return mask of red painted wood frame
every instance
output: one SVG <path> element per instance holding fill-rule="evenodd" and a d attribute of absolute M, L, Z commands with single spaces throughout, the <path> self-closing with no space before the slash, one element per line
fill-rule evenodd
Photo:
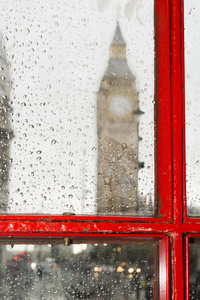
<path fill-rule="evenodd" d="M 154 237 L 162 235 L 160 239 L 160 251 L 159 255 L 161 272 L 160 283 L 160 300 L 169 299 L 180 300 L 184 299 L 184 246 L 183 239 L 185 233 L 200 233 L 200 224 L 199 219 L 192 219 L 187 217 L 186 208 L 185 180 L 184 123 L 184 58 L 183 19 L 183 0 L 155 0 L 155 48 L 156 52 L 155 61 L 155 113 L 156 135 L 155 158 L 157 207 L 158 212 L 157 217 L 150 218 L 79 216 L 50 216 L 46 215 L 38 216 L 17 216 L 5 215 L 0 217 L 0 233 L 2 241 L 10 240 L 14 241 L 19 239 L 25 243 L 31 239 L 32 243 L 39 240 L 44 242 L 69 236 L 73 238 L 78 236 L 86 238 L 95 237 L 109 239 L 116 237 L 123 240 L 126 234 L 130 237 L 142 236 L 145 240 L 147 233 Z M 163 271 L 165 265 L 169 267 L 171 274 L 170 281 L 167 270 Z M 170 251 L 166 248 L 168 244 L 165 240 L 169 237 L 170 243 Z M 169 256 L 170 264 L 166 264 Z"/>

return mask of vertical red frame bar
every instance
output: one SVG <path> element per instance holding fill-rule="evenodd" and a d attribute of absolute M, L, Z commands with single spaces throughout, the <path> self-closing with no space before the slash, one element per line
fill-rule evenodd
<path fill-rule="evenodd" d="M 184 0 L 180 0 L 181 4 L 181 30 L 181 50 L 182 48 L 181 54 L 182 66 L 181 64 L 182 70 L 182 127 L 183 133 L 182 144 L 183 150 L 183 173 L 182 171 L 183 181 L 182 187 L 183 193 L 183 221 L 186 222 L 187 222 L 188 218 L 187 217 L 187 210 L 186 191 L 186 140 L 185 136 L 186 132 L 185 123 L 185 62 L 184 43 Z"/>
<path fill-rule="evenodd" d="M 172 217 L 172 145 L 171 104 L 171 81 L 170 48 L 170 8 L 168 0 L 155 0 L 155 41 L 156 51 L 155 66 L 156 64 L 155 73 L 155 91 L 156 105 L 155 124 L 157 124 L 156 135 L 157 144 L 156 145 L 157 151 L 155 151 L 156 155 L 155 160 L 157 168 L 156 179 L 157 187 L 158 215 L 163 217 L 168 216 L 168 221 L 170 221 Z"/>
<path fill-rule="evenodd" d="M 173 291 L 172 296 L 174 300 L 185 299 L 184 290 L 184 248 L 182 224 L 183 224 L 183 169 L 184 165 L 183 150 L 184 133 L 183 124 L 183 82 L 183 31 L 182 25 L 183 21 L 182 0 L 171 0 L 170 5 L 171 42 L 171 85 L 172 107 L 172 132 L 173 150 L 172 154 L 173 160 L 173 217 L 174 225 L 172 232 L 172 265 Z"/>
<path fill-rule="evenodd" d="M 185 256 L 185 275 L 184 273 L 185 281 L 185 300 L 189 300 L 189 237 L 187 237 L 189 236 L 185 237 L 184 245 L 185 253 L 184 258 Z"/>
<path fill-rule="evenodd" d="M 168 236 L 164 236 L 166 237 L 159 240 L 159 279 L 160 295 L 159 299 L 162 300 L 170 300 L 170 278 L 169 267 L 170 263 L 169 256 L 169 238 Z"/>
<path fill-rule="evenodd" d="M 183 114 L 183 88 L 184 84 L 183 79 L 183 52 L 184 52 L 182 43 L 183 39 L 183 32 L 182 27 L 183 23 L 182 4 L 182 0 L 172 0 L 171 3 L 171 51 L 172 83 L 171 87 L 172 99 L 172 129 L 173 151 L 173 207 L 174 219 L 175 223 L 180 222 L 178 223 L 183 223 L 183 175 L 184 159 L 183 155 L 184 147 L 183 141 L 185 132 L 184 133 Z"/>
<path fill-rule="evenodd" d="M 181 299 L 182 300 L 185 298 L 184 287 L 184 258 L 183 235 L 181 231 L 180 229 L 180 231 L 172 233 L 171 236 L 171 266 L 172 286 L 172 298 L 173 300 L 177 300 Z"/>

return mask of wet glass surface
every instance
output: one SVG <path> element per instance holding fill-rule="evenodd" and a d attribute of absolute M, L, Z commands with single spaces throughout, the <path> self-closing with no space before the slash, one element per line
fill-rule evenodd
<path fill-rule="evenodd" d="M 189 248 L 189 288 L 190 300 L 196 300 L 200 299 L 200 239 L 198 238 L 191 239 L 193 238 L 190 239 Z"/>
<path fill-rule="evenodd" d="M 1 267 L 0 272 L 1 279 L 0 294 L 0 299 L 16 300 L 35 299 L 40 300 L 44 299 L 48 300 L 53 299 L 57 300 L 74 299 L 120 299 L 149 300 L 158 299 L 158 245 L 156 241 L 152 242 L 144 242 L 140 241 L 133 244 L 97 244 L 93 245 L 89 244 L 76 244 L 68 246 L 58 245 L 16 245 L 13 247 L 1 245 L 0 252 Z"/>
<path fill-rule="evenodd" d="M 98 0 L 74 1 L 19 1 L 0 1 L 0 98 L 0 188 L 0 211 L 5 213 L 60 214 L 67 212 L 78 214 L 138 215 L 151 216 L 155 215 L 154 196 L 154 0 L 102 1 Z"/>
<path fill-rule="evenodd" d="M 199 188 L 200 184 L 200 154 L 199 150 L 200 146 L 199 132 L 200 124 L 200 107 L 199 103 L 200 89 L 199 77 L 200 63 L 198 58 L 200 49 L 200 39 L 199 35 L 200 25 L 199 15 L 200 11 L 200 2 L 195 0 L 190 1 L 186 0 L 184 1 L 185 33 L 185 87 L 186 119 L 186 159 L 187 193 L 187 200 L 188 216 L 200 216 L 200 192 Z"/>

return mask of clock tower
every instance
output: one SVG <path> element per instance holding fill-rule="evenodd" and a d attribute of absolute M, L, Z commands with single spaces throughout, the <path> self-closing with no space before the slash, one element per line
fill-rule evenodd
<path fill-rule="evenodd" d="M 100 214 L 121 214 L 126 215 L 136 213 L 137 209 L 138 197 L 137 185 L 138 177 L 138 126 L 139 124 L 137 115 L 142 113 L 139 109 L 139 103 L 138 94 L 135 87 L 135 78 L 128 67 L 126 55 L 126 45 L 122 36 L 118 22 L 112 43 L 110 46 L 110 55 L 107 68 L 101 83 L 97 98 L 97 119 L 98 141 L 98 176 L 97 199 L 97 212 Z"/>

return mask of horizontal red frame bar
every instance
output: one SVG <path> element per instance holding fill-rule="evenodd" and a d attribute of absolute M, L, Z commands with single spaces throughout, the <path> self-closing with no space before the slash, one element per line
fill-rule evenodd
<path fill-rule="evenodd" d="M 82 221 L 89 220 L 87 221 L 105 222 L 103 221 L 112 222 L 116 222 L 114 221 L 123 222 L 128 222 L 126 221 L 133 222 L 152 223 L 169 222 L 168 218 L 156 217 L 145 217 L 121 216 L 107 216 L 85 215 L 71 215 L 67 216 L 59 215 L 50 215 L 46 214 L 42 215 L 12 215 L 8 214 L 10 215 L 0 215 L 0 222 L 3 221 L 44 221 L 51 222 L 55 221 L 59 222 L 60 221 L 64 222 L 70 220 Z"/>
<path fill-rule="evenodd" d="M 152 233 L 156 234 L 163 233 L 171 235 L 171 234 L 180 235 L 187 233 L 200 233 L 200 224 L 185 224 L 163 223 L 150 223 L 134 222 L 126 221 L 126 222 L 110 220 L 105 221 L 89 220 L 88 219 L 76 220 L 67 219 L 63 222 L 64 221 L 49 221 L 44 219 L 39 221 L 0 221 L 0 235 L 5 234 L 10 235 L 14 235 L 21 232 L 22 235 L 28 233 L 50 234 L 52 233 L 56 234 L 65 233 L 94 233 L 98 234 L 105 233 L 144 233 Z"/>
<path fill-rule="evenodd" d="M 104 233 L 106 234 L 82 233 L 72 233 L 68 235 L 61 233 L 51 233 L 53 234 L 45 233 L 40 234 L 36 233 L 29 234 L 31 233 L 15 233 L 14 235 L 0 234 L 0 244 L 7 244 L 12 243 L 17 244 L 27 243 L 41 243 L 45 244 L 45 243 L 49 244 L 52 242 L 59 243 L 63 243 L 65 237 L 69 237 L 73 239 L 77 243 L 81 242 L 82 243 L 96 243 L 98 240 L 98 243 L 102 243 L 106 241 L 110 243 L 116 242 L 123 243 L 150 241 L 154 241 L 169 238 L 164 234 L 138 234 L 134 233 L 128 234 L 112 234 Z"/>

